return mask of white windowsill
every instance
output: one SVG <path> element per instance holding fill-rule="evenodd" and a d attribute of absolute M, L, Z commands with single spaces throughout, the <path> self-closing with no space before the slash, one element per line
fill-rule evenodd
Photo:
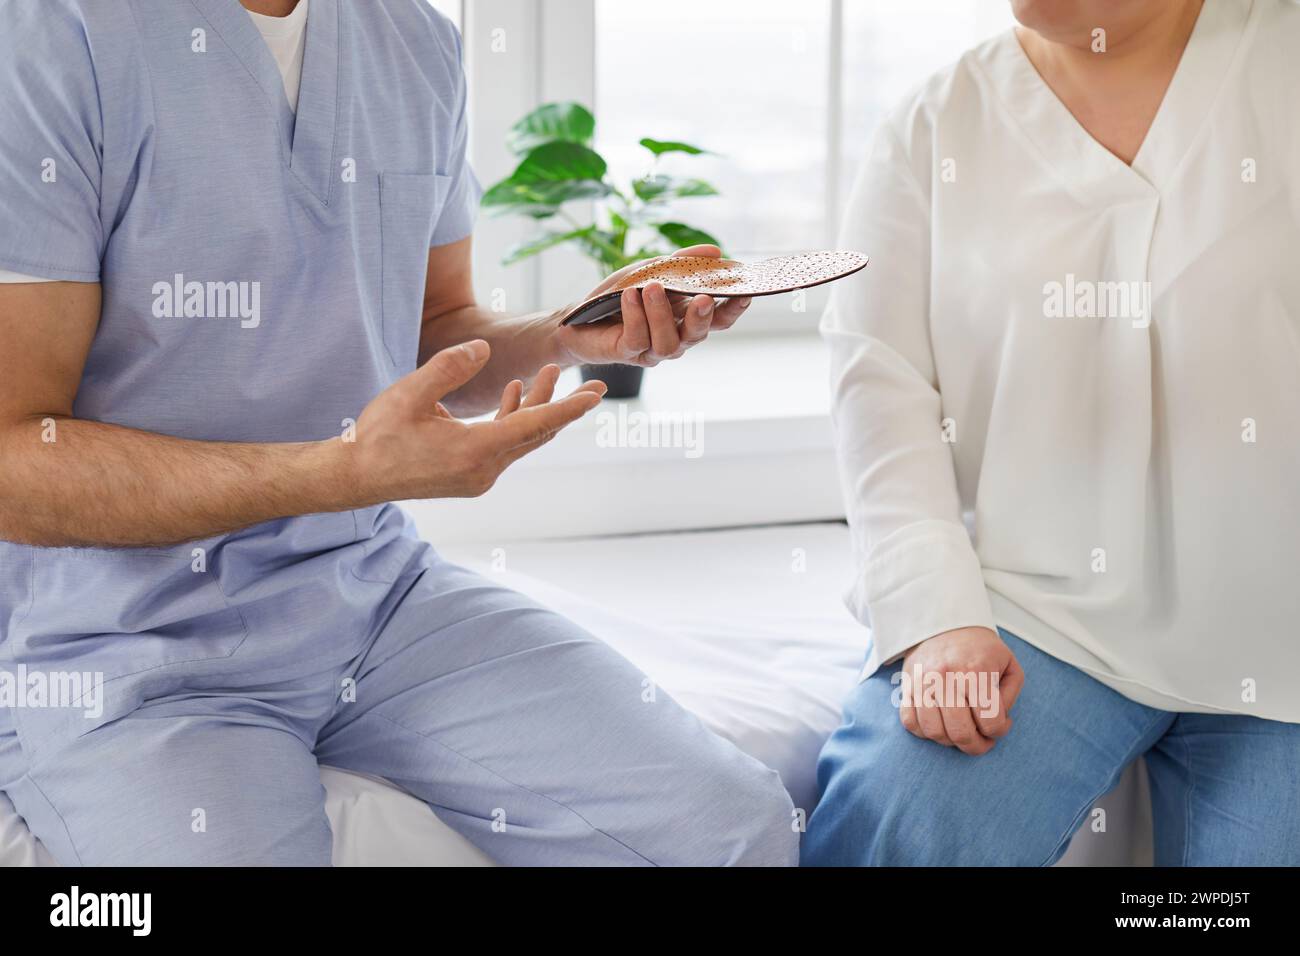
<path fill-rule="evenodd" d="M 648 370 L 639 399 L 607 402 L 542 449 L 515 464 L 483 499 L 410 502 L 405 506 L 431 541 L 496 541 L 681 530 L 834 519 L 844 516 L 835 475 L 824 344 L 814 334 L 766 337 L 716 337 L 682 359 Z M 653 433 L 677 447 L 645 447 Z M 578 372 L 567 372 L 561 389 L 576 387 Z"/>

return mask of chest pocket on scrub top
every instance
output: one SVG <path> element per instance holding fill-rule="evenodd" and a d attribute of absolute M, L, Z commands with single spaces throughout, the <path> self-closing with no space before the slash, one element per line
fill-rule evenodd
<path fill-rule="evenodd" d="M 445 197 L 448 177 L 439 175 L 383 173 L 380 178 L 382 333 L 387 352 L 400 375 L 412 371 L 416 364 L 429 249 L 433 228 Z"/>

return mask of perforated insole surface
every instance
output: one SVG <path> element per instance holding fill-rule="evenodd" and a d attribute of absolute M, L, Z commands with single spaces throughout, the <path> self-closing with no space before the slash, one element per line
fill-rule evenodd
<path fill-rule="evenodd" d="M 719 298 L 754 297 L 785 293 L 834 281 L 857 272 L 868 264 L 867 256 L 851 251 L 824 251 L 778 257 L 751 263 L 705 257 L 669 257 L 652 262 L 628 274 L 615 287 L 576 306 L 563 320 L 564 325 L 590 323 L 618 314 L 621 310 L 621 295 L 624 290 L 657 281 L 669 292 L 687 295 L 708 294 Z"/>

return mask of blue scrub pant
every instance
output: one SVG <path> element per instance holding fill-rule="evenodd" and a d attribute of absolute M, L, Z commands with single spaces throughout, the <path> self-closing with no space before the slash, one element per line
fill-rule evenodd
<path fill-rule="evenodd" d="M 1114 786 L 1126 765 L 1144 756 L 1151 780 L 1156 865 L 1300 865 L 1300 726 L 1246 716 L 1164 712 L 1131 701 L 1083 673 L 1005 632 L 1001 633 L 1027 674 L 1024 688 L 1012 711 L 1014 727 L 989 753 L 977 758 L 914 736 L 903 728 L 891 699 L 900 665 L 884 668 L 855 688 L 845 706 L 844 722 L 825 745 L 817 768 L 822 797 L 809 822 L 802 849 L 803 865 L 1046 865 L 1058 860 L 1100 796 Z M 1078 839 L 1108 839 L 1089 827 Z"/>
<path fill-rule="evenodd" d="M 780 777 L 707 729 L 620 656 L 573 623 L 480 576 L 442 561 L 428 549 L 418 565 L 396 581 L 379 613 L 377 633 L 342 665 L 323 667 L 309 640 L 297 649 L 305 676 L 260 683 L 251 645 L 285 642 L 285 634 L 253 628 L 241 654 L 251 668 L 185 677 L 125 715 L 27 754 L 11 714 L 0 710 L 0 786 L 59 863 L 94 865 L 329 865 L 332 845 L 318 763 L 384 777 L 427 802 L 439 817 L 500 863 L 559 865 L 790 865 L 797 861 L 798 834 Z M 337 636 L 318 634 L 321 650 L 338 643 Z"/>

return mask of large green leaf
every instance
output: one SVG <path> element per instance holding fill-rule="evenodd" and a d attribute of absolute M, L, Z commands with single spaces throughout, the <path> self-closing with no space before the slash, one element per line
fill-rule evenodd
<path fill-rule="evenodd" d="M 625 216 L 610 208 L 608 214 L 610 225 L 609 233 L 613 245 L 620 249 L 624 248 L 632 224 Z"/>
<path fill-rule="evenodd" d="M 590 180 L 595 181 L 603 180 L 607 170 L 607 164 L 599 154 L 581 144 L 557 141 L 544 144 L 530 151 L 509 178 L 512 182 L 525 184 L 534 183 Z"/>
<path fill-rule="evenodd" d="M 708 183 L 699 179 L 683 179 L 662 175 L 649 175 L 633 181 L 632 187 L 637 196 L 644 201 L 649 202 L 674 198 L 684 198 L 718 195 L 717 190 Z"/>
<path fill-rule="evenodd" d="M 588 199 L 598 199 L 609 195 L 611 189 L 606 183 L 591 181 L 519 183 L 510 178 L 497 183 L 485 192 L 481 201 L 482 206 L 494 215 L 515 214 L 527 215 L 539 219 L 546 218 L 555 214 L 565 202 Z"/>
<path fill-rule="evenodd" d="M 556 232 L 548 233 L 516 246 L 510 250 L 502 261 L 502 265 L 510 265 L 564 243 L 581 239 L 594 231 L 594 227 L 590 226 L 565 232 Z"/>
<path fill-rule="evenodd" d="M 591 229 L 575 240 L 584 250 L 588 257 L 597 260 L 613 271 L 625 264 L 622 251 L 624 238 L 605 230 Z"/>
<path fill-rule="evenodd" d="M 637 197 L 646 202 L 651 202 L 665 198 L 670 185 L 669 177 L 662 176 L 647 176 L 632 181 L 632 188 Z"/>
<path fill-rule="evenodd" d="M 656 228 L 658 232 L 679 248 L 683 248 L 703 244 L 711 244 L 721 247 L 720 242 L 709 233 L 681 223 L 670 222 L 658 224 Z"/>
<path fill-rule="evenodd" d="M 719 195 L 718 190 L 709 183 L 699 179 L 690 179 L 674 186 L 674 195 L 685 198 L 694 197 L 715 196 Z"/>
<path fill-rule="evenodd" d="M 517 155 L 523 155 L 540 145 L 553 141 L 563 141 L 589 145 L 594 134 L 595 119 L 586 108 L 574 101 L 544 104 L 526 116 L 513 126 L 508 135 L 508 148 Z"/>
<path fill-rule="evenodd" d="M 708 154 L 707 150 L 683 142 L 673 141 L 661 141 L 650 138 L 644 138 L 639 142 L 642 146 L 651 151 L 654 155 L 658 156 L 668 153 L 678 152 L 690 155 L 701 155 Z"/>

